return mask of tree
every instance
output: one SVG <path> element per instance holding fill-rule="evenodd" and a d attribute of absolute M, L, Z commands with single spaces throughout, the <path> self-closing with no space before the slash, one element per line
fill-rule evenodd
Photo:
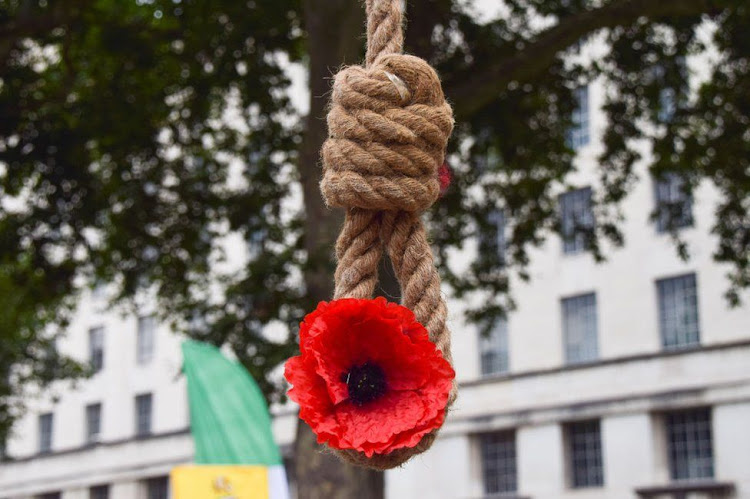
<path fill-rule="evenodd" d="M 72 297 L 61 297 L 61 302 L 49 303 L 47 307 L 39 308 L 38 304 L 47 300 L 43 277 L 29 272 L 21 280 L 11 275 L 8 268 L 0 268 L 0 308 L 3 312 L 3 318 L 0 322 L 0 460 L 5 458 L 5 437 L 10 431 L 15 420 L 24 410 L 22 399 L 14 396 L 19 389 L 32 383 L 44 389 L 57 379 L 77 379 L 87 374 L 87 368 L 74 360 L 60 354 L 55 347 L 55 339 L 67 323 L 67 314 L 74 304 Z"/>
<path fill-rule="evenodd" d="M 326 209 L 318 192 L 318 152 L 326 134 L 324 119 L 329 78 L 342 63 L 358 63 L 363 55 L 363 7 L 352 0 L 305 1 L 151 0 L 11 0 L 0 5 L 0 267 L 10 289 L 44 289 L 32 297 L 43 317 L 52 317 L 80 292 L 83 282 L 114 282 L 123 301 L 144 285 L 154 288 L 165 316 L 192 337 L 230 346 L 273 400 L 280 395 L 268 374 L 293 351 L 296 325 L 313 303 L 331 296 L 332 245 L 340 224 L 339 214 Z M 566 144 L 577 87 L 599 77 L 608 83 L 601 184 L 595 195 L 597 219 L 593 228 L 579 227 L 594 258 L 604 259 L 603 241 L 623 244 L 619 205 L 637 180 L 633 166 L 641 159 L 638 144 L 651 144 L 653 175 L 679 175 L 688 191 L 703 181 L 714 183 L 722 195 L 713 230 L 719 238 L 715 258 L 731 265 L 729 300 L 737 304 L 741 290 L 750 286 L 750 139 L 747 134 L 750 111 L 750 37 L 746 31 L 750 10 L 743 0 L 507 0 L 499 18 L 479 23 L 473 1 L 409 0 L 405 50 L 428 60 L 444 78 L 444 89 L 456 112 L 457 128 L 452 141 L 454 186 L 429 214 L 439 260 L 446 261 L 447 250 L 491 228 L 488 214 L 501 208 L 511 222 L 506 261 L 481 254 L 467 276 L 440 265 L 455 295 L 482 291 L 489 298 L 470 317 L 484 325 L 513 305 L 507 279 L 511 271 L 526 279 L 527 251 L 559 228 L 555 196 L 574 167 L 575 152 Z M 382 493 L 382 476 L 349 468 L 314 450 L 314 436 L 301 424 L 297 441 L 298 473 L 303 497 L 376 497 Z M 288 63 L 304 63 L 309 70 L 310 109 L 304 117 L 289 103 Z M 248 262 L 241 273 L 217 272 L 227 234 L 240 234 L 248 243 Z M 708 43 L 719 55 L 709 78 L 691 90 L 685 59 L 708 50 Z M 578 41 L 599 38 L 611 49 L 600 61 L 577 62 Z M 285 325 L 290 334 L 287 342 L 272 342 L 261 333 L 271 323 Z M 666 114 L 662 90 L 669 88 L 675 108 Z M 671 231 L 683 256 L 689 252 L 676 230 Z"/>

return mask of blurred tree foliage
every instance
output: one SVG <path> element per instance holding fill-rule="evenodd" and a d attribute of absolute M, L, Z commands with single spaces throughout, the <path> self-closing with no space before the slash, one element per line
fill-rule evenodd
<path fill-rule="evenodd" d="M 329 77 L 341 63 L 357 63 L 363 55 L 363 7 L 352 0 L 7 0 L 0 2 L 0 278 L 4 317 L 0 344 L 3 370 L 25 375 L 1 377 L 0 400 L 10 400 L 28 379 L 48 380 L 84 372 L 51 348 L 83 285 L 111 282 L 122 301 L 146 285 L 155 291 L 163 316 L 193 337 L 216 344 L 228 344 L 272 398 L 276 395 L 267 374 L 293 351 L 295 326 L 315 302 L 331 296 L 331 247 L 341 219 L 323 206 L 318 191 L 318 150 L 326 134 L 324 116 Z M 449 193 L 431 210 L 432 234 L 440 257 L 480 233 L 492 233 L 491 213 L 501 209 L 509 225 L 505 257 L 483 251 L 463 274 L 440 265 L 457 296 L 480 291 L 488 297 L 470 316 L 485 325 L 510 307 L 509 272 L 526 279 L 527 251 L 560 228 L 556 198 L 574 167 L 575 151 L 566 143 L 577 88 L 599 77 L 607 84 L 600 186 L 595 189 L 596 225 L 580 228 L 595 259 L 605 258 L 602 243 L 622 244 L 620 204 L 638 180 L 634 167 L 646 143 L 654 152 L 649 168 L 654 175 L 680 175 L 689 191 L 701 182 L 712 182 L 721 194 L 712 230 L 717 236 L 716 260 L 731 268 L 728 298 L 734 304 L 750 282 L 750 131 L 750 8 L 745 0 L 504 0 L 500 18 L 479 22 L 473 0 L 408 0 L 407 51 L 431 61 L 443 78 L 445 91 L 455 108 L 458 126 L 452 142 L 455 181 Z M 363 478 L 323 469 L 309 435 L 300 434 L 297 452 L 306 456 L 298 478 L 324 484 L 348 479 L 354 484 L 326 497 L 364 497 Z M 288 63 L 304 63 L 309 71 L 309 113 L 302 117 L 289 101 Z M 249 260 L 243 271 L 221 274 L 224 235 L 239 232 L 247 244 Z M 686 69 L 685 59 L 708 51 L 715 55 L 710 75 L 697 86 Z M 611 49 L 597 61 L 576 57 L 582 41 L 600 39 Z M 287 342 L 271 342 L 260 332 L 267 324 L 281 324 L 291 333 Z M 0 434 L 5 433 L 16 410 L 0 404 Z M 672 233 L 683 257 L 688 253 L 675 228 Z M 664 89 L 671 94 L 667 113 Z"/>

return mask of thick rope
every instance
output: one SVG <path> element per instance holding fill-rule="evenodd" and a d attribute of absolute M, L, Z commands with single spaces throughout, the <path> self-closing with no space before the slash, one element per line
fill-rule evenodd
<path fill-rule="evenodd" d="M 367 30 L 367 44 L 366 63 L 368 67 L 372 66 L 377 58 L 382 55 L 393 54 L 401 54 L 403 47 L 403 21 L 401 0 L 366 0 Z"/>
<path fill-rule="evenodd" d="M 403 41 L 401 0 L 366 0 L 368 41 L 365 67 L 355 66 L 344 68 L 335 76 L 330 110 L 327 118 L 329 135 L 322 149 L 324 169 L 321 190 L 328 205 L 346 208 L 345 221 L 336 245 L 337 263 L 334 298 L 372 298 L 377 283 L 378 265 L 385 246 L 402 290 L 402 304 L 413 311 L 417 320 L 427 328 L 431 339 L 451 364 L 450 333 L 446 325 L 447 309 L 440 290 L 440 281 L 420 215 L 434 203 L 439 194 L 438 168 L 443 162 L 447 143 L 453 127 L 452 110 L 445 100 L 437 74 L 426 62 L 416 57 L 401 54 Z M 432 431 L 415 448 L 404 448 L 388 454 L 377 454 L 370 458 L 357 451 L 337 451 L 338 455 L 352 463 L 377 469 L 391 469 L 430 447 L 436 436 Z M 455 382 L 448 403 L 456 398 Z"/>

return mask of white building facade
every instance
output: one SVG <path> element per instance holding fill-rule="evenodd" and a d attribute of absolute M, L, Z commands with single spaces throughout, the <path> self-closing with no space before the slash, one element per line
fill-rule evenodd
<path fill-rule="evenodd" d="M 386 475 L 387 498 L 545 498 L 720 497 L 750 499 L 750 302 L 731 310 L 724 298 L 726 270 L 711 261 L 715 242 L 710 233 L 716 194 L 710 186 L 700 186 L 688 200 L 671 178 L 656 183 L 643 170 L 640 182 L 624 205 L 626 246 L 608 252 L 608 262 L 596 264 L 576 237 L 552 237 L 532 254 L 531 281 L 514 283 L 513 291 L 518 307 L 484 339 L 461 320 L 462 303 L 450 303 L 455 365 L 461 392 L 433 449 Z M 0 499 L 165 499 L 170 496 L 166 477 L 173 466 L 191 462 L 193 451 L 178 337 L 156 323 L 148 306 L 134 316 L 104 309 L 102 300 L 94 296 L 84 299 L 64 346 L 100 369 L 91 379 L 62 390 L 58 399 L 32 400 L 29 413 L 20 421 L 6 451 L 10 459 L 0 465 Z M 603 90 L 594 84 L 581 94 L 580 129 L 571 138 L 580 151 L 581 168 L 572 181 L 578 188 L 559 196 L 563 224 L 590 222 L 590 187 L 595 181 L 596 136 L 603 124 L 597 110 Z M 679 259 L 669 236 L 648 218 L 656 202 L 685 202 L 681 233 L 692 254 L 688 262 Z M 274 431 L 281 448 L 291 449 L 297 413 L 289 406 L 275 409 Z"/>
<path fill-rule="evenodd" d="M 596 193 L 597 141 L 604 124 L 598 110 L 605 91 L 596 81 L 579 94 L 581 106 L 574 118 L 582 127 L 569 137 L 579 153 L 579 170 L 570 181 L 576 188 L 560 194 L 559 205 L 564 238 L 552 237 L 531 255 L 530 282 L 516 282 L 512 288 L 518 307 L 496 326 L 490 338 L 483 338 L 460 322 L 460 304 L 453 303 L 453 351 L 460 385 L 459 396 L 433 449 L 386 476 L 387 497 L 474 498 L 737 498 L 750 499 L 750 302 L 731 309 L 723 295 L 727 288 L 726 271 L 711 259 L 717 241 L 710 235 L 717 195 L 711 185 L 702 185 L 687 197 L 676 178 L 652 179 L 641 163 L 640 181 L 623 205 L 625 247 L 609 250 L 607 262 L 598 264 L 584 250 L 584 241 L 572 234 L 566 237 L 566 228 L 595 221 L 590 206 L 591 186 Z M 665 218 L 649 221 L 651 211 L 668 203 L 682 207 L 676 222 L 692 256 L 688 262 L 680 259 L 665 227 Z"/>

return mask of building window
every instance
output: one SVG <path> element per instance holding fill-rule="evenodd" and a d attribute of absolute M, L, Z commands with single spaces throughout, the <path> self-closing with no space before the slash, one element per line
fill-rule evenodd
<path fill-rule="evenodd" d="M 148 499 L 168 499 L 169 489 L 168 477 L 164 476 L 165 477 L 156 477 L 145 480 L 146 495 Z"/>
<path fill-rule="evenodd" d="M 670 412 L 665 415 L 667 445 L 671 476 L 673 480 L 714 478 L 713 463 L 711 413 L 709 408 L 689 410 Z"/>
<path fill-rule="evenodd" d="M 39 453 L 49 453 L 52 449 L 53 425 L 53 414 L 51 413 L 40 414 L 38 421 L 39 445 Z"/>
<path fill-rule="evenodd" d="M 152 394 L 143 394 L 136 396 L 135 400 L 136 424 L 136 434 L 139 436 L 149 435 L 152 430 Z"/>
<path fill-rule="evenodd" d="M 501 266 L 505 265 L 506 239 L 506 220 L 504 210 L 494 209 L 488 215 L 488 230 L 480 232 L 480 253 L 491 258 L 493 262 L 497 262 Z"/>
<path fill-rule="evenodd" d="M 509 354 L 508 341 L 507 320 L 501 317 L 494 325 L 487 335 L 480 335 L 480 366 L 482 375 L 489 375 L 503 373 L 509 371 Z"/>
<path fill-rule="evenodd" d="M 598 420 L 568 423 L 565 428 L 569 461 L 569 473 L 570 485 L 574 488 L 599 487 L 603 485 L 603 467 L 600 424 Z"/>
<path fill-rule="evenodd" d="M 36 496 L 35 495 L 35 499 L 61 499 L 61 492 L 47 492 L 49 493 L 40 494 Z"/>
<path fill-rule="evenodd" d="M 657 284 L 659 303 L 659 315 L 662 344 L 665 349 L 673 349 L 694 346 L 700 344 L 700 337 L 698 311 L 696 278 L 695 273 L 683 276 L 659 280 Z"/>
<path fill-rule="evenodd" d="M 248 244 L 248 250 L 250 259 L 257 259 L 263 252 L 266 245 L 266 241 L 268 238 L 268 228 L 263 227 L 250 231 L 247 238 Z"/>
<path fill-rule="evenodd" d="M 644 80 L 649 85 L 656 85 L 658 89 L 658 110 L 657 117 L 659 122 L 664 123 L 668 123 L 672 121 L 676 112 L 680 100 L 680 96 L 677 91 L 682 85 L 686 76 L 687 70 L 684 58 L 680 57 L 674 61 L 674 66 L 671 65 L 671 71 L 679 73 L 679 77 L 677 74 L 668 75 L 667 67 L 663 64 L 659 63 L 647 69 L 644 74 Z M 678 76 L 679 80 L 674 79 Z"/>
<path fill-rule="evenodd" d="M 588 144 L 590 139 L 589 128 L 589 97 L 588 86 L 582 86 L 573 91 L 573 96 L 575 107 L 571 116 L 572 125 L 567 136 L 567 145 L 573 149 L 577 149 Z"/>
<path fill-rule="evenodd" d="M 86 405 L 86 443 L 90 444 L 97 443 L 99 440 L 101 429 L 101 403 Z"/>
<path fill-rule="evenodd" d="M 482 471 L 485 494 L 498 494 L 510 492 L 515 492 L 517 487 L 515 431 L 503 431 L 501 432 L 489 433 L 480 435 L 482 466 Z"/>
<path fill-rule="evenodd" d="M 665 87 L 659 90 L 659 106 L 658 117 L 660 122 L 665 123 L 671 122 L 677 109 L 677 94 L 674 88 Z"/>
<path fill-rule="evenodd" d="M 153 357 L 154 349 L 154 341 L 156 326 L 156 320 L 154 316 L 145 316 L 138 319 L 137 342 L 137 364 L 144 365 L 150 363 Z"/>
<path fill-rule="evenodd" d="M 590 187 L 586 187 L 561 194 L 559 200 L 561 215 L 561 234 L 563 241 L 563 253 L 568 254 L 575 254 L 583 251 L 588 247 L 587 242 L 591 237 L 594 226 L 594 218 L 592 206 L 592 191 Z"/>
<path fill-rule="evenodd" d="M 99 485 L 90 487 L 89 492 L 89 499 L 109 499 L 109 485 L 105 484 L 103 485 Z"/>
<path fill-rule="evenodd" d="M 573 364 L 596 360 L 598 356 L 597 323 L 597 308 L 596 297 L 593 293 L 562 299 L 563 323 L 563 329 L 566 364 Z"/>
<path fill-rule="evenodd" d="M 657 231 L 661 233 L 676 229 L 693 226 L 692 201 L 692 196 L 686 189 L 686 182 L 684 178 L 674 173 L 668 173 L 655 180 L 654 184 L 656 211 L 656 219 Z"/>
<path fill-rule="evenodd" d="M 104 327 L 96 327 L 89 330 L 89 358 L 91 367 L 95 373 L 101 371 L 103 367 L 104 353 Z"/>

